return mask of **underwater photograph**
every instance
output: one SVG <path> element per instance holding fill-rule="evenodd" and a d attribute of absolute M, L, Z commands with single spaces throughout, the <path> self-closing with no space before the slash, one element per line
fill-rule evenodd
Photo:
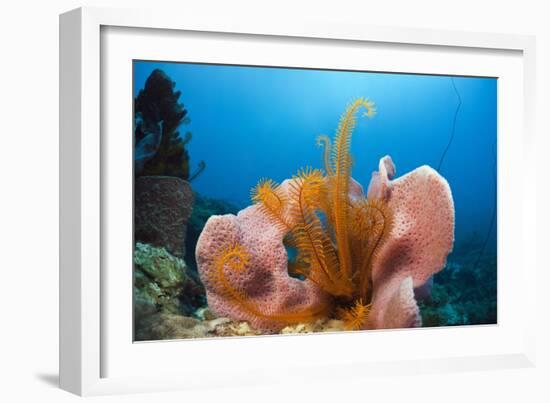
<path fill-rule="evenodd" d="M 133 272 L 134 341 L 314 333 L 497 324 L 497 78 L 376 72 L 133 60 L 134 227 Z"/>

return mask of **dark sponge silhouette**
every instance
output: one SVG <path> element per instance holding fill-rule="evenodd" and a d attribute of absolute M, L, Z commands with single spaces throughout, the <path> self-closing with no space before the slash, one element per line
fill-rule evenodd
<path fill-rule="evenodd" d="M 134 109 L 135 119 L 136 176 L 172 176 L 186 180 L 190 180 L 189 163 L 189 155 L 185 147 L 191 139 L 191 133 L 187 132 L 183 138 L 180 136 L 179 127 L 183 124 L 189 124 L 188 112 L 179 101 L 181 91 L 174 91 L 175 83 L 161 69 L 155 69 L 146 81 L 144 89 L 140 91 L 135 99 Z M 204 168 L 205 164 L 201 160 L 198 172 L 190 177 L 195 178 Z"/>

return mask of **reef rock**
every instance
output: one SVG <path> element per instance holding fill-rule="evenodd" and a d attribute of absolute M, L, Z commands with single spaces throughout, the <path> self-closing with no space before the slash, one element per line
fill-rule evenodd
<path fill-rule="evenodd" d="M 454 206 L 450 188 L 446 180 L 433 169 L 427 166 L 422 166 L 395 180 L 391 180 L 395 174 L 395 167 L 390 157 L 386 156 L 380 160 L 379 171 L 374 173 L 368 191 L 368 196 L 386 200 L 394 215 L 394 225 L 390 234 L 374 262 L 372 271 L 374 292 L 368 328 L 395 328 L 420 326 L 421 321 L 413 290 L 419 288 L 419 294 L 425 294 L 433 275 L 445 266 L 447 256 L 452 250 L 454 239 Z"/>
<path fill-rule="evenodd" d="M 140 341 L 197 338 L 213 337 L 217 335 L 216 330 L 220 327 L 220 332 L 228 326 L 222 326 L 232 322 L 227 318 L 219 318 L 208 321 L 204 321 L 191 317 L 165 312 L 161 312 L 147 318 L 147 319 L 136 333 L 136 339 Z"/>
<path fill-rule="evenodd" d="M 282 334 L 302 334 L 322 332 L 334 332 L 343 331 L 347 330 L 345 323 L 343 321 L 334 319 L 320 319 L 315 322 L 311 323 L 301 323 L 294 325 L 290 325 L 284 328 L 279 332 Z"/>
<path fill-rule="evenodd" d="M 245 321 L 235 320 L 225 317 L 200 320 L 196 318 L 165 312 L 161 313 L 157 313 L 148 317 L 144 324 L 136 333 L 136 340 L 141 341 L 200 338 L 206 338 L 236 336 L 240 337 L 247 336 L 257 336 L 263 333 L 251 327 L 249 323 Z M 342 331 L 346 329 L 342 321 L 334 320 L 321 319 L 313 323 L 300 323 L 283 328 L 279 333 L 284 335 L 303 334 L 322 332 L 335 332 Z"/>
<path fill-rule="evenodd" d="M 188 182 L 177 177 L 161 176 L 143 176 L 135 179 L 135 214 L 134 218 L 135 232 L 135 240 L 156 246 L 166 248 L 171 254 L 181 257 L 185 256 L 185 240 L 187 224 L 192 211 L 194 200 L 194 195 Z"/>
<path fill-rule="evenodd" d="M 137 328 L 146 317 L 159 312 L 186 313 L 193 311 L 204 304 L 204 289 L 201 284 L 192 277 L 188 271 L 184 261 L 171 255 L 163 248 L 158 248 L 137 242 L 134 252 L 134 296 Z"/>

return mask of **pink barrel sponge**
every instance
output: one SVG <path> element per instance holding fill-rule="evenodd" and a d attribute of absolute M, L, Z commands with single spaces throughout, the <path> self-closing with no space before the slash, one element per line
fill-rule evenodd
<path fill-rule="evenodd" d="M 413 290 L 419 290 L 425 294 L 431 283 L 431 276 L 442 269 L 445 265 L 447 256 L 452 250 L 454 239 L 454 206 L 450 188 L 446 180 L 433 169 L 427 166 L 422 166 L 395 180 L 391 180 L 395 173 L 395 167 L 390 157 L 386 156 L 380 160 L 379 171 L 374 173 L 368 191 L 368 197 L 381 198 L 387 202 L 394 215 L 394 225 L 388 239 L 374 262 L 372 271 L 374 292 L 369 320 L 367 328 L 390 328 L 419 326 L 421 321 Z"/>
<path fill-rule="evenodd" d="M 287 267 L 288 257 L 283 242 L 285 231 L 275 224 L 257 205 L 253 205 L 239 212 L 237 216 L 231 215 L 213 216 L 207 222 L 199 238 L 196 249 L 196 254 L 199 273 L 207 291 L 208 306 L 217 316 L 227 316 L 234 319 L 248 321 L 255 328 L 267 333 L 277 332 L 288 324 L 288 320 L 294 316 L 298 319 L 301 312 L 321 311 L 325 309 L 327 296 L 310 281 L 303 281 L 289 276 Z M 246 270 L 238 271 L 227 270 L 231 287 L 246 297 L 250 308 L 247 309 L 217 283 L 212 275 L 216 269 L 215 261 L 217 252 L 234 244 L 242 245 L 247 252 L 249 259 Z"/>
<path fill-rule="evenodd" d="M 215 314 L 248 321 L 257 329 L 269 333 L 277 332 L 289 323 L 288 318 L 300 318 L 300 313 L 307 312 L 306 318 L 313 318 L 312 312 L 331 313 L 327 307 L 334 301 L 311 281 L 292 278 L 288 273 L 288 257 L 282 240 L 288 231 L 257 205 L 242 210 L 238 215 L 213 216 L 209 219 L 198 241 L 196 252 L 199 273 L 207 291 L 208 305 Z M 426 166 L 421 167 L 393 181 L 395 167 L 390 157 L 380 159 L 379 171 L 374 173 L 368 191 L 368 198 L 384 199 L 392 212 L 394 223 L 387 239 L 377 254 L 372 266 L 373 293 L 371 303 L 371 309 L 365 328 L 370 329 L 414 327 L 422 324 L 414 292 L 428 292 L 432 275 L 443 268 L 454 241 L 454 208 L 449 184 L 436 171 Z M 248 256 L 246 270 L 224 270 L 228 278 L 223 280 L 235 291 L 228 294 L 216 278 L 216 259 L 221 251 L 236 244 L 242 245 Z M 349 198 L 353 200 L 363 197 L 363 191 L 360 185 L 351 178 Z M 287 180 L 280 186 L 287 192 L 291 182 Z"/>

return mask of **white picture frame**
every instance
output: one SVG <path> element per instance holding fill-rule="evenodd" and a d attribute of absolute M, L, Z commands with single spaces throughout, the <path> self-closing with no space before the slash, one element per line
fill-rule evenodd
<path fill-rule="evenodd" d="M 535 41 L 530 36 L 360 26 L 313 21 L 281 21 L 237 19 L 215 20 L 163 11 L 80 8 L 60 16 L 60 386 L 79 395 L 109 394 L 279 382 L 331 379 L 373 375 L 520 367 L 534 366 L 535 295 L 537 271 L 534 249 L 536 242 L 528 242 L 524 234 L 536 234 L 535 200 L 531 194 L 521 190 L 535 187 L 535 175 L 521 168 L 534 151 Z M 115 62 L 112 71 L 108 59 L 137 57 L 132 52 L 135 47 L 123 45 L 139 32 L 144 38 L 154 32 L 158 49 L 153 57 L 179 59 L 171 50 L 180 36 L 191 32 L 195 38 L 215 34 L 217 42 L 238 38 L 243 48 L 241 56 L 263 65 L 276 53 L 246 52 L 249 37 L 260 49 L 267 40 L 275 46 L 298 42 L 302 50 L 314 41 L 335 51 L 348 45 L 361 52 L 361 46 L 392 47 L 396 53 L 412 51 L 426 54 L 425 60 L 436 59 L 430 52 L 438 52 L 438 64 L 431 70 L 409 58 L 410 66 L 403 66 L 403 58 L 388 55 L 380 65 L 381 69 L 399 71 L 421 70 L 426 73 L 466 74 L 503 68 L 505 95 L 514 99 L 499 99 L 499 115 L 506 115 L 499 122 L 499 278 L 499 325 L 444 329 L 383 331 L 307 336 L 262 337 L 133 344 L 128 337 L 127 302 L 113 301 L 111 293 L 127 295 L 127 289 L 117 292 L 118 279 L 106 272 L 112 249 L 105 242 L 109 228 L 126 228 L 127 220 L 118 221 L 118 214 L 106 214 L 111 208 L 112 177 L 123 176 L 130 165 L 122 155 L 122 162 L 113 164 L 112 151 L 127 144 L 112 142 L 111 124 L 124 124 L 124 117 L 112 123 L 103 107 L 127 96 L 125 88 L 131 86 L 131 74 L 125 83 Z M 135 371 L 134 357 L 149 364 L 156 360 L 165 371 Z M 318 355 L 318 347 L 344 344 L 342 354 Z M 519 298 L 509 301 L 512 279 L 517 285 Z M 466 340 L 462 346 L 445 349 L 444 341 L 450 345 L 454 340 Z M 419 346 L 414 355 L 406 349 L 408 343 Z M 168 360 L 175 354 L 185 354 L 186 360 Z M 510 269 L 512 265 L 520 275 L 513 279 Z M 323 61 L 312 56 L 312 68 Z M 105 82 L 109 73 L 120 80 Z M 374 347 L 356 350 L 360 343 Z"/>

